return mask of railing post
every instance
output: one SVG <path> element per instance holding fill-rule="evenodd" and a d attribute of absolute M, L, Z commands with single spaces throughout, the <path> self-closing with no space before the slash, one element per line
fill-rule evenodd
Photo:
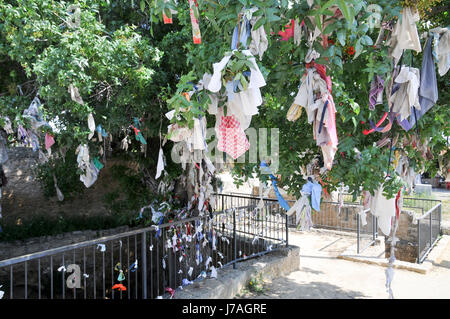
<path fill-rule="evenodd" d="M 236 211 L 234 207 L 233 208 L 233 262 L 233 269 L 236 269 L 237 251 L 236 232 Z"/>
<path fill-rule="evenodd" d="M 432 226 L 432 217 L 433 211 L 431 211 L 430 214 L 429 222 L 430 228 L 430 243 L 429 245 L 430 249 L 433 242 L 432 231 L 433 231 Z"/>
<path fill-rule="evenodd" d="M 360 252 L 360 219 L 358 215 L 357 222 L 357 254 L 361 253 Z"/>
<path fill-rule="evenodd" d="M 288 247 L 289 243 L 289 239 L 288 237 L 289 233 L 288 220 L 288 216 L 286 213 L 285 218 L 285 224 L 286 240 L 286 247 Z"/>
<path fill-rule="evenodd" d="M 417 258 L 417 262 L 420 263 L 420 223 L 421 219 L 418 219 L 417 228 L 418 226 L 418 243 L 417 248 L 418 246 L 417 251 L 418 255 Z"/>
<path fill-rule="evenodd" d="M 146 239 L 146 232 L 143 232 L 141 238 L 141 250 L 142 262 L 142 266 L 140 267 L 142 272 L 142 299 L 147 299 L 147 260 Z"/>

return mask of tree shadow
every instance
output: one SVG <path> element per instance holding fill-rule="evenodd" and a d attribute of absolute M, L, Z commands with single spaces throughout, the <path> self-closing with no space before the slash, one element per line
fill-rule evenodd
<path fill-rule="evenodd" d="M 433 262 L 433 266 L 437 267 L 441 267 L 445 268 L 450 269 L 450 261 L 446 260 L 444 260 L 439 263 Z"/>
<path fill-rule="evenodd" d="M 323 274 L 324 274 L 324 272 L 305 267 L 300 267 L 300 271 L 302 272 L 306 272 L 311 273 L 316 275 Z"/>
<path fill-rule="evenodd" d="M 341 287 L 325 282 L 316 281 L 303 284 L 296 282 L 289 278 L 284 277 L 273 280 L 270 284 L 264 284 L 264 292 L 260 294 L 247 294 L 239 297 L 242 299 L 345 299 L 370 298 L 358 291 L 348 290 L 342 289 Z"/>

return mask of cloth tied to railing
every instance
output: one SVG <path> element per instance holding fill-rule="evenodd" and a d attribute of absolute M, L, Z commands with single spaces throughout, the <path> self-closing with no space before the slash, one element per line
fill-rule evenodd
<path fill-rule="evenodd" d="M 286 201 L 282 196 L 279 191 L 277 185 L 277 181 L 276 177 L 272 174 L 269 167 L 265 161 L 261 161 L 260 168 L 265 171 L 269 173 L 269 177 L 271 178 L 273 187 L 279 203 L 281 207 L 285 209 L 287 211 L 289 211 L 290 207 Z"/>
<path fill-rule="evenodd" d="M 309 230 L 313 225 L 311 215 L 311 207 L 309 201 L 309 200 L 306 194 L 302 192 L 300 197 L 294 205 L 290 208 L 286 214 L 286 215 L 291 216 L 295 211 L 296 215 L 296 221 L 297 225 L 301 224 L 301 230 Z"/>

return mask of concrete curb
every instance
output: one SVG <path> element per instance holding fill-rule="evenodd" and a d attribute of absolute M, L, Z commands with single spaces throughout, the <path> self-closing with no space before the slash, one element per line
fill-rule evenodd
<path fill-rule="evenodd" d="M 433 267 L 433 265 L 439 263 L 441 260 L 441 256 L 444 250 L 448 247 L 450 248 L 450 236 L 443 235 L 438 241 L 425 260 L 422 264 L 411 263 L 403 261 L 396 260 L 393 267 L 397 269 L 402 269 L 417 272 L 423 274 L 427 274 Z M 387 267 L 388 263 L 388 259 L 384 258 L 380 258 L 364 256 L 360 256 L 355 254 L 356 249 L 356 245 L 352 245 L 344 252 L 337 257 L 340 259 L 377 265 Z"/>
<path fill-rule="evenodd" d="M 179 299 L 232 299 L 245 287 L 252 277 L 261 275 L 265 279 L 270 279 L 288 274 L 299 269 L 300 263 L 300 248 L 296 246 L 289 246 L 260 257 L 237 263 L 235 269 L 231 266 L 223 268 L 217 270 L 217 278 L 209 278 L 196 282 L 192 285 L 186 286 L 180 291 L 176 292 L 174 298 Z"/>

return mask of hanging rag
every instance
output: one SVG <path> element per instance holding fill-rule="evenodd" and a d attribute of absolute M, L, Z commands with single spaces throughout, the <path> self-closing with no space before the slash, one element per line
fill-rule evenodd
<path fill-rule="evenodd" d="M 445 28 L 439 27 L 432 29 L 430 31 L 434 39 L 434 45 L 433 54 L 435 58 L 438 65 L 438 71 L 440 76 L 444 76 L 450 68 L 450 28 L 448 27 Z"/>
<path fill-rule="evenodd" d="M 375 110 L 375 106 L 383 103 L 383 99 L 384 81 L 380 76 L 376 75 L 375 75 L 371 83 L 371 85 L 369 95 L 369 108 L 371 111 Z"/>
<path fill-rule="evenodd" d="M 64 196 L 60 189 L 59 188 L 57 184 L 57 180 L 55 174 L 53 174 L 54 185 L 57 193 L 57 197 L 60 202 L 62 202 L 64 200 Z"/>
<path fill-rule="evenodd" d="M 85 173 L 80 176 L 80 181 L 82 181 L 87 188 L 93 185 L 97 179 L 99 171 L 95 165 L 93 160 L 90 161 L 88 145 L 84 144 L 78 147 L 76 151 L 78 167 Z"/>
<path fill-rule="evenodd" d="M 108 135 L 108 134 L 105 129 L 102 128 L 101 124 L 99 124 L 96 128 L 97 134 L 98 132 L 98 136 L 100 143 L 102 140 L 102 138 L 106 138 Z"/>
<path fill-rule="evenodd" d="M 399 123 L 403 128 L 407 131 L 412 128 L 421 117 L 432 108 L 438 99 L 438 91 L 437 84 L 436 73 L 432 51 L 432 40 L 433 39 L 429 38 L 426 43 L 423 55 L 422 66 L 420 73 L 420 77 L 419 98 L 420 109 L 411 108 L 409 120 L 404 120 Z"/>
<path fill-rule="evenodd" d="M 164 163 L 163 152 L 162 148 L 160 148 L 159 153 L 157 167 L 157 172 L 155 178 L 156 179 L 158 179 L 161 175 L 161 174 L 164 169 Z"/>
<path fill-rule="evenodd" d="M 392 218 L 395 216 L 396 211 L 396 207 L 395 203 L 396 201 L 395 197 L 391 199 L 387 199 L 383 194 L 383 185 L 381 185 L 379 189 L 375 191 L 374 196 L 370 198 L 370 208 L 372 215 L 378 217 L 378 225 L 380 229 L 386 236 L 390 236 Z"/>
<path fill-rule="evenodd" d="M 307 73 L 303 76 L 301 80 L 301 84 L 298 92 L 294 100 L 293 104 L 295 104 L 304 107 L 308 118 L 308 122 L 311 123 L 314 121 L 316 105 L 314 105 L 315 101 L 314 96 L 315 92 L 319 92 L 321 96 L 328 93 L 326 81 L 318 74 L 315 68 L 308 68 Z"/>
<path fill-rule="evenodd" d="M 192 28 L 193 40 L 194 44 L 201 44 L 201 34 L 198 20 L 199 16 L 198 5 L 196 0 L 189 0 L 190 15 Z"/>
<path fill-rule="evenodd" d="M 89 140 L 94 136 L 96 127 L 95 125 L 95 121 L 93 116 L 92 113 L 89 113 L 88 118 L 88 127 L 90 131 L 90 133 L 88 137 Z"/>
<path fill-rule="evenodd" d="M 268 174 L 272 181 L 272 185 L 274 189 L 276 196 L 281 207 L 285 209 L 287 211 L 289 211 L 290 207 L 286 201 L 281 194 L 277 186 L 277 180 L 275 176 L 271 172 L 269 167 L 265 161 L 261 161 L 260 168 L 262 172 Z"/>
<path fill-rule="evenodd" d="M 312 112 L 314 112 L 315 116 L 313 124 L 313 136 L 316 141 L 316 145 L 321 147 L 324 160 L 325 168 L 331 170 L 335 154 L 337 150 L 338 141 L 335 118 L 336 111 L 334 102 L 331 94 L 325 94 L 322 98 L 317 100 L 310 108 Z"/>
<path fill-rule="evenodd" d="M 410 117 L 412 106 L 418 110 L 422 109 L 419 102 L 419 96 L 420 74 L 417 68 L 410 67 L 403 65 L 401 68 L 400 72 L 395 79 L 394 83 L 393 93 L 389 99 L 393 106 L 392 108 L 392 112 L 397 113 L 400 121 L 402 121 Z"/>
<path fill-rule="evenodd" d="M 391 35 L 391 37 L 387 44 L 390 46 L 389 54 L 394 60 L 394 64 L 396 65 L 402 56 L 403 50 L 407 49 L 414 50 L 417 52 L 421 52 L 422 51 L 418 33 L 416 24 L 419 20 L 419 14 L 417 10 L 410 7 L 404 7 L 401 13 L 401 20 L 402 21 L 398 20 Z"/>
<path fill-rule="evenodd" d="M 304 19 L 299 25 L 299 19 L 295 19 L 293 29 L 294 29 L 293 34 L 294 40 L 294 44 L 298 46 L 301 44 L 301 41 L 303 34 Z"/>
<path fill-rule="evenodd" d="M 239 122 L 234 115 L 229 116 L 222 116 L 220 125 L 219 126 L 219 131 L 218 142 L 217 147 L 219 151 L 222 151 L 228 154 L 234 159 L 236 159 L 245 153 L 249 149 L 250 145 L 246 137 L 244 130 L 240 126 Z"/>
<path fill-rule="evenodd" d="M 142 145 L 146 145 L 147 143 L 142 134 L 140 128 L 140 122 L 138 118 L 134 118 L 134 127 L 132 124 L 131 127 L 135 133 L 135 139 L 141 143 Z"/>
<path fill-rule="evenodd" d="M 311 60 L 312 61 L 308 62 L 308 55 L 305 59 L 306 65 L 306 69 L 314 68 L 321 78 L 326 82 L 326 86 L 330 94 L 332 93 L 332 84 L 331 77 L 326 75 L 326 66 L 319 64 L 315 63 L 314 59 L 315 59 L 314 55 L 310 56 Z M 315 52 L 313 49 L 312 55 Z"/>
<path fill-rule="evenodd" d="M 295 220 L 298 226 L 300 223 L 302 231 L 309 230 L 313 225 L 311 215 L 311 208 L 309 200 L 306 194 L 302 192 L 301 196 L 287 212 L 286 215 L 291 216 L 295 211 L 296 215 Z"/>
<path fill-rule="evenodd" d="M 206 138 L 205 140 L 206 134 L 206 125 L 207 127 L 206 117 L 201 117 L 199 118 L 194 118 L 194 125 L 190 139 L 192 144 L 192 148 L 196 150 L 205 150 L 207 149 Z"/>
<path fill-rule="evenodd" d="M 45 136 L 45 147 L 47 150 L 55 143 L 54 138 L 54 137 L 47 132 Z"/>
<path fill-rule="evenodd" d="M 250 126 L 252 116 L 258 113 L 258 107 L 263 103 L 260 88 L 266 85 L 265 80 L 258 66 L 254 57 L 249 50 L 243 50 L 242 53 L 248 57 L 252 65 L 250 72 L 250 80 L 246 90 L 241 89 L 238 93 L 234 88 L 234 83 L 231 81 L 227 82 L 225 87 L 228 94 L 227 107 L 227 115 L 234 115 L 239 122 L 242 129 L 245 130 Z M 222 86 L 222 70 L 225 68 L 235 51 L 230 54 L 226 54 L 220 62 L 213 64 L 213 74 L 207 86 L 207 89 L 214 93 L 219 92 Z M 217 107 L 216 118 L 221 118 Z"/>
<path fill-rule="evenodd" d="M 311 205 L 314 210 L 318 212 L 320 212 L 320 206 L 322 190 L 322 187 L 319 183 L 308 180 L 306 184 L 303 185 L 301 192 L 307 195 L 311 195 Z"/>
<path fill-rule="evenodd" d="M 173 22 L 173 18 L 172 18 L 174 14 L 177 14 L 177 11 L 172 9 L 169 9 L 170 13 L 170 16 L 167 16 L 164 9 L 163 14 L 163 23 L 166 24 L 172 24 Z M 168 3 L 170 1 L 168 0 L 164 0 L 164 3 Z"/>
<path fill-rule="evenodd" d="M 79 92 L 78 88 L 72 84 L 69 84 L 68 91 L 70 94 L 72 100 L 79 104 L 84 105 L 84 102 Z"/>
<path fill-rule="evenodd" d="M 263 25 L 262 25 L 257 29 L 255 30 L 254 26 L 261 17 L 253 17 L 250 22 L 252 26 L 251 33 L 251 40 L 252 38 L 249 48 L 250 52 L 254 55 L 258 55 L 261 62 L 264 52 L 267 50 L 268 46 L 268 39 Z"/>
<path fill-rule="evenodd" d="M 300 118 L 302 111 L 303 107 L 300 105 L 293 103 L 290 107 L 287 113 L 286 117 L 288 121 L 292 121 L 293 122 Z"/>
<path fill-rule="evenodd" d="M 44 126 L 49 126 L 48 123 L 43 120 L 43 117 L 42 112 L 39 111 L 39 107 L 41 106 L 41 103 L 37 95 L 33 100 L 28 108 L 23 111 L 23 113 L 22 117 L 25 118 L 29 119 L 31 126 L 31 131 L 34 132 L 40 127 L 46 125 Z"/>
<path fill-rule="evenodd" d="M 242 19 L 240 19 L 233 32 L 231 47 L 232 50 L 238 49 L 241 45 L 246 49 L 247 47 L 247 41 L 251 34 L 250 22 L 245 15 Z"/>
<path fill-rule="evenodd" d="M 100 161 L 98 157 L 95 157 L 93 160 L 93 162 L 96 168 L 100 171 L 104 166 Z"/>

